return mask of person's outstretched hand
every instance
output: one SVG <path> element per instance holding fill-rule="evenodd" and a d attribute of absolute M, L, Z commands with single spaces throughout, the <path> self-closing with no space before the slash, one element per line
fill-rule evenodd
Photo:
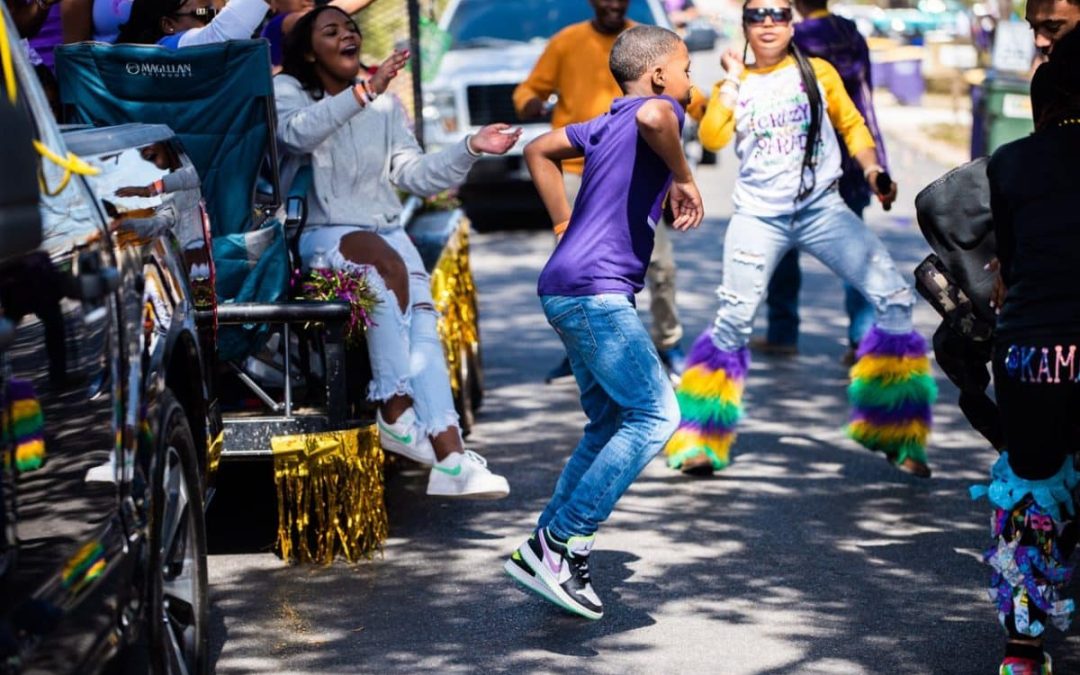
<path fill-rule="evenodd" d="M 684 231 L 698 227 L 703 219 L 704 214 L 701 196 L 695 183 L 692 179 L 685 182 L 673 181 L 669 193 L 669 199 L 673 214 L 675 218 L 672 225 L 676 230 Z"/>
<path fill-rule="evenodd" d="M 729 48 L 721 55 L 721 65 L 725 72 L 727 78 L 738 79 L 746 68 L 741 54 L 733 48 Z"/>
<path fill-rule="evenodd" d="M 141 197 L 148 198 L 154 196 L 154 190 L 149 186 L 142 187 L 138 186 L 125 186 L 117 189 L 114 194 L 118 197 Z"/>
<path fill-rule="evenodd" d="M 369 83 L 375 94 L 381 94 L 385 92 L 389 84 L 404 67 L 410 56 L 409 50 L 395 50 L 389 57 L 380 64 L 374 75 L 371 76 Z"/>
<path fill-rule="evenodd" d="M 468 142 L 473 152 L 500 155 L 504 154 L 514 146 L 522 134 L 522 128 L 513 129 L 509 124 L 497 123 L 482 127 L 477 133 L 469 137 Z"/>

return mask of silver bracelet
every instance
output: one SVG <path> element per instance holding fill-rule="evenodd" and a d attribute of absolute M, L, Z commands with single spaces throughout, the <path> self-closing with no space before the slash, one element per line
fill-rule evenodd
<path fill-rule="evenodd" d="M 878 164 L 874 164 L 864 170 L 864 179 L 869 181 L 869 177 L 871 173 L 875 172 L 881 173 L 885 173 L 885 168 Z"/>

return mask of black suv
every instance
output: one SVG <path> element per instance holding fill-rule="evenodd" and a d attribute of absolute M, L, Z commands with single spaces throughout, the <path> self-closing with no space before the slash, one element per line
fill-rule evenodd
<path fill-rule="evenodd" d="M 18 92 L 13 106 L 0 71 L 0 128 L 4 129 L 4 161 L 0 163 L 0 513 L 0 672 L 95 672 L 117 657 L 132 671 L 199 673 L 207 670 L 207 576 L 205 554 L 204 498 L 221 436 L 220 414 L 207 384 L 213 335 L 200 334 L 195 324 L 196 298 L 213 303 L 212 278 L 197 181 L 192 185 L 190 165 L 167 127 L 139 125 L 60 132 L 22 51 L 11 49 Z M 32 150 L 31 137 L 40 141 L 39 152 Z"/>

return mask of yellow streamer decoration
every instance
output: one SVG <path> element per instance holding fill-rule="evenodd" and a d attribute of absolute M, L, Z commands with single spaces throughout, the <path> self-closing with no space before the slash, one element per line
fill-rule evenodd
<path fill-rule="evenodd" d="M 453 392 L 458 395 L 465 383 L 461 382 L 460 362 L 462 355 L 478 348 L 479 340 L 476 306 L 476 290 L 471 272 L 469 249 L 469 221 L 463 217 L 457 231 L 449 238 L 431 275 L 431 286 L 434 303 L 439 314 L 438 331 L 444 350 Z"/>
<path fill-rule="evenodd" d="M 274 458 L 274 472 L 278 503 L 278 545 L 283 559 L 288 562 L 331 564 L 338 554 L 351 563 L 378 550 L 388 535 L 388 520 L 384 500 L 383 477 L 383 452 L 378 441 L 377 428 L 373 426 L 343 431 L 273 437 L 271 442 Z"/>
<path fill-rule="evenodd" d="M 61 193 L 69 183 L 73 174 L 92 176 L 100 173 L 102 169 L 90 165 L 73 153 L 69 152 L 66 158 L 60 156 L 35 138 L 32 143 L 39 154 L 65 170 L 64 174 L 58 187 L 54 190 L 50 191 L 45 180 L 43 172 L 39 172 L 39 181 L 41 189 L 47 196 L 55 196 Z"/>
<path fill-rule="evenodd" d="M 43 173 L 39 172 L 39 180 L 42 191 L 49 196 L 56 196 L 69 184 L 72 174 L 87 175 L 87 176 L 100 174 L 101 169 L 90 165 L 70 151 L 65 159 L 51 150 L 38 140 L 34 138 L 33 143 L 39 154 L 66 170 L 59 185 L 54 191 L 50 191 L 45 181 Z M 15 76 L 11 46 L 11 42 L 6 20 L 0 20 L 0 63 L 3 67 L 5 87 L 9 101 L 14 106 L 17 101 L 17 80 Z"/>
<path fill-rule="evenodd" d="M 17 101 L 17 83 L 14 72 L 13 61 L 11 50 L 11 43 L 6 20 L 0 18 L 0 62 L 4 70 L 4 79 L 8 98 L 11 104 L 15 105 Z"/>

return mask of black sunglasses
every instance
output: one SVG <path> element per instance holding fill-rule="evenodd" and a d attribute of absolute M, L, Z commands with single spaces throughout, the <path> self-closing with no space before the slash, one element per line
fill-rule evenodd
<path fill-rule="evenodd" d="M 170 15 L 174 17 L 190 16 L 204 23 L 210 23 L 218 13 L 218 11 L 214 6 L 198 7 L 190 12 L 177 12 Z"/>
<path fill-rule="evenodd" d="M 774 24 L 786 24 L 790 23 L 793 17 L 793 12 L 791 8 L 766 7 L 759 7 L 757 8 L 747 8 L 743 10 L 743 21 L 747 24 L 763 24 L 767 18 L 771 18 Z"/>

